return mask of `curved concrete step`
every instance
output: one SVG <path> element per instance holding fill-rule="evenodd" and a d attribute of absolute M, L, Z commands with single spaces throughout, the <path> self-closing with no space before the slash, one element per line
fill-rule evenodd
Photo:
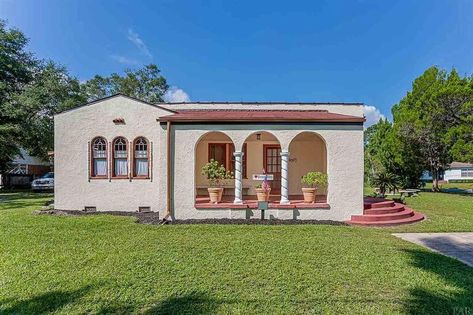
<path fill-rule="evenodd" d="M 413 211 L 414 215 L 407 218 L 395 220 L 377 221 L 354 221 L 350 220 L 345 222 L 351 225 L 368 226 L 375 226 L 379 227 L 388 226 L 392 226 L 404 224 L 408 224 L 418 222 L 423 220 L 424 219 L 424 215 L 420 213 L 414 212 Z"/>
<path fill-rule="evenodd" d="M 364 214 L 368 215 L 373 214 L 380 214 L 395 213 L 403 211 L 405 209 L 404 205 L 400 204 L 395 204 L 394 206 L 390 207 L 367 209 L 364 210 Z"/>
<path fill-rule="evenodd" d="M 398 220 L 401 219 L 408 218 L 414 215 L 414 212 L 410 209 L 404 209 L 403 211 L 394 213 L 380 214 L 370 214 L 358 215 L 354 215 L 351 217 L 351 221 L 359 222 L 386 221 Z"/>
<path fill-rule="evenodd" d="M 387 200 L 387 201 L 378 202 L 370 204 L 370 209 L 379 208 L 391 207 L 395 205 L 395 202 L 391 200 Z"/>

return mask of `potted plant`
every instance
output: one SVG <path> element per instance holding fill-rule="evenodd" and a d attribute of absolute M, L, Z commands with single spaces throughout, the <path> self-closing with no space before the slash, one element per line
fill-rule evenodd
<path fill-rule="evenodd" d="M 302 176 L 301 183 L 306 186 L 302 188 L 305 203 L 315 203 L 316 193 L 317 189 L 320 188 L 326 187 L 328 183 L 328 178 L 326 174 L 319 172 L 312 171 Z"/>
<path fill-rule="evenodd" d="M 270 194 L 271 188 L 269 183 L 265 177 L 261 184 L 258 184 L 255 188 L 255 189 L 257 196 L 257 200 L 260 201 L 269 201 Z M 263 173 L 265 174 L 264 170 Z"/>
<path fill-rule="evenodd" d="M 221 185 L 221 182 L 226 179 L 230 179 L 233 177 L 231 172 L 227 171 L 224 166 L 219 164 L 218 162 L 212 159 L 202 167 L 202 175 L 206 175 L 209 182 L 209 186 L 208 190 L 210 202 L 215 204 L 221 201 L 223 194 L 224 189 Z"/>

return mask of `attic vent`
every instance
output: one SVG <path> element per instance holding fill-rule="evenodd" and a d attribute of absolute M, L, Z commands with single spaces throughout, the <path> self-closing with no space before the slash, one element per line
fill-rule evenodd
<path fill-rule="evenodd" d="M 95 206 L 85 206 L 84 209 L 85 212 L 93 212 L 97 211 L 97 210 Z"/>
<path fill-rule="evenodd" d="M 125 119 L 123 118 L 115 118 L 114 120 L 113 118 L 113 123 L 118 124 L 125 124 Z"/>
<path fill-rule="evenodd" d="M 151 212 L 151 210 L 149 206 L 142 206 L 138 208 L 138 212 Z"/>

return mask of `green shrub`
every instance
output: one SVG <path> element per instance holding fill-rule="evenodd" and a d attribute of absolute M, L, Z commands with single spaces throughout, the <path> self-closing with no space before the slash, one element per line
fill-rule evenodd
<path fill-rule="evenodd" d="M 311 171 L 313 172 L 309 172 L 303 176 L 302 177 L 300 182 L 308 187 L 315 188 L 319 188 L 326 187 L 328 184 L 328 175 L 320 172 Z"/>
<path fill-rule="evenodd" d="M 208 180 L 211 187 L 216 187 L 220 186 L 222 180 L 231 179 L 233 178 L 233 173 L 229 171 L 226 170 L 224 166 L 219 164 L 219 162 L 212 159 L 202 167 L 202 175 L 206 175 Z"/>
<path fill-rule="evenodd" d="M 452 180 L 447 181 L 450 183 L 473 183 L 473 179 L 456 179 Z"/>

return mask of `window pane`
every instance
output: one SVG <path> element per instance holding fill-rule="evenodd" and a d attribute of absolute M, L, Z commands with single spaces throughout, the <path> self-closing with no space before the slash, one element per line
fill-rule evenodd
<path fill-rule="evenodd" d="M 147 158 L 147 151 L 136 151 L 135 153 L 135 157 L 138 158 Z"/>
<path fill-rule="evenodd" d="M 215 160 L 216 161 L 220 162 L 218 163 L 225 166 L 226 164 L 226 154 L 225 145 L 217 144 L 211 144 L 210 147 L 211 152 L 210 153 L 210 158 Z"/>
<path fill-rule="evenodd" d="M 106 158 L 106 151 L 104 150 L 98 150 L 94 149 L 93 156 L 95 158 Z"/>
<path fill-rule="evenodd" d="M 106 159 L 94 159 L 94 176 L 105 176 L 107 173 L 107 163 Z"/>
<path fill-rule="evenodd" d="M 115 175 L 118 176 L 127 176 L 128 174 L 127 164 L 127 159 L 115 159 L 114 164 L 115 164 L 114 167 Z"/>
<path fill-rule="evenodd" d="M 115 157 L 118 158 L 127 158 L 127 151 L 115 151 Z"/>
<path fill-rule="evenodd" d="M 136 167 L 135 172 L 137 176 L 147 176 L 148 174 L 148 160 L 146 159 L 138 159 L 136 160 L 135 169 Z"/>

